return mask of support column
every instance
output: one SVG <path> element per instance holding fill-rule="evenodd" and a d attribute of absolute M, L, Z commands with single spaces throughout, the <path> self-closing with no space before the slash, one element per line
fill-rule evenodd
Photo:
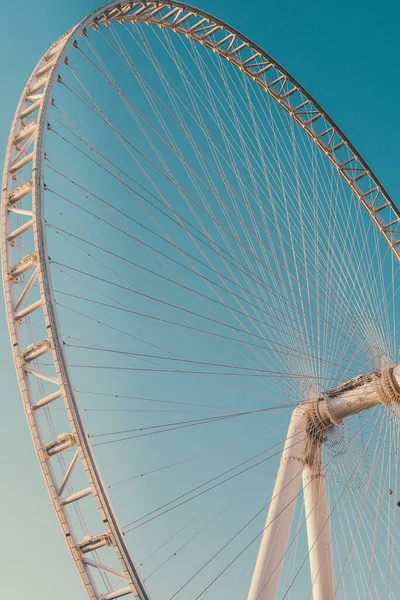
<path fill-rule="evenodd" d="M 304 406 L 300 405 L 293 411 L 276 481 L 254 573 L 249 593 L 248 600 L 275 600 L 284 556 L 286 550 L 301 480 L 304 462 L 304 452 L 307 436 L 306 428 L 307 424 L 306 410 Z"/>
<path fill-rule="evenodd" d="M 321 441 L 313 441 L 309 439 L 310 452 L 306 452 L 306 461 L 302 477 L 303 481 L 304 503 L 305 511 L 311 575 L 313 600 L 334 600 L 335 585 L 329 506 L 328 501 L 325 477 L 323 469 L 323 453 Z"/>
<path fill-rule="evenodd" d="M 361 375 L 339 385 L 306 404 L 297 406 L 293 412 L 284 448 L 272 498 L 249 593 L 248 600 L 275 600 L 283 561 L 287 546 L 302 475 L 303 477 L 304 498 L 311 573 L 313 585 L 313 600 L 333 600 L 335 587 L 329 509 L 322 459 L 322 445 L 328 428 L 341 425 L 344 419 L 380 404 L 385 406 L 400 405 L 400 365 L 393 367 L 384 367 L 379 371 Z"/>

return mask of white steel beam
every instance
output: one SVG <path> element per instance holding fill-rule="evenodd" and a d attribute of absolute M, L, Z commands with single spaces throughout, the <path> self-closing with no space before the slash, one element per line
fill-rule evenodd
<path fill-rule="evenodd" d="M 33 94 L 37 92 L 42 89 L 45 85 L 47 81 L 47 77 L 41 77 L 43 78 L 38 78 L 38 80 L 30 86 L 29 87 L 29 94 Z"/>
<path fill-rule="evenodd" d="M 24 119 L 31 114 L 37 110 L 41 105 L 41 99 L 33 103 L 34 104 L 29 104 L 18 116 L 19 119 Z"/>
<path fill-rule="evenodd" d="M 25 373 L 29 374 L 35 377 L 56 385 L 59 385 L 59 380 L 56 378 L 41 372 L 32 370 L 32 369 L 25 368 Z"/>
<path fill-rule="evenodd" d="M 67 497 L 61 500 L 61 502 L 60 502 L 62 506 L 66 506 L 68 504 L 75 502 L 84 498 L 92 494 L 92 490 L 91 487 L 89 487 L 74 493 Z"/>
<path fill-rule="evenodd" d="M 26 284 L 19 297 L 14 307 L 14 311 L 17 312 L 20 308 L 27 296 L 29 292 L 32 288 L 36 280 L 38 272 L 36 267 L 30 278 Z"/>
<path fill-rule="evenodd" d="M 333 600 L 335 593 L 335 583 L 329 508 L 325 476 L 323 469 L 323 454 L 321 442 L 315 442 L 314 447 L 305 463 L 302 479 L 303 483 L 304 504 L 308 542 L 312 587 L 312 600 Z"/>
<path fill-rule="evenodd" d="M 92 567 L 110 574 L 118 578 L 126 581 L 128 579 L 126 575 L 100 562 L 97 562 L 87 558 L 84 558 L 84 563 Z"/>
<path fill-rule="evenodd" d="M 26 317 L 41 307 L 43 303 L 42 300 L 38 300 L 25 308 L 21 310 L 14 315 L 14 319 L 18 321 Z"/>
<path fill-rule="evenodd" d="M 307 424 L 307 415 L 304 406 L 300 405 L 293 411 L 277 477 L 262 538 L 256 565 L 249 593 L 248 600 L 275 600 L 281 570 L 290 532 L 294 512 L 299 491 L 304 462 L 304 453 L 307 436 L 306 430 Z"/>
<path fill-rule="evenodd" d="M 10 207 L 8 210 L 13 213 L 32 217 L 33 215 L 33 214 L 32 210 L 18 208 Z"/>
<path fill-rule="evenodd" d="M 14 145 L 19 145 L 21 141 L 22 141 L 31 135 L 36 131 L 37 127 L 37 122 L 38 121 L 34 120 L 23 128 L 20 131 L 16 136 L 14 140 Z"/>
<path fill-rule="evenodd" d="M 36 254 L 32 253 L 23 258 L 23 259 L 19 261 L 11 267 L 10 271 L 10 275 L 14 278 L 18 277 L 36 265 Z"/>
<path fill-rule="evenodd" d="M 51 350 L 51 345 L 48 339 L 39 341 L 37 344 L 31 344 L 27 349 L 22 355 L 24 362 L 27 364 L 37 359 L 45 354 Z"/>
<path fill-rule="evenodd" d="M 34 223 L 33 219 L 32 219 L 27 222 L 10 233 L 7 237 L 7 241 L 12 241 L 18 237 L 22 235 L 27 231 L 33 227 L 33 223 Z"/>
<path fill-rule="evenodd" d="M 28 140 L 27 138 L 25 142 L 18 150 L 18 151 L 13 158 L 12 168 L 14 168 L 13 164 L 14 165 L 19 164 L 19 160 L 25 155 L 28 149 L 32 144 L 33 140 L 33 133 L 27 136 Z M 24 132 L 25 134 L 25 129 Z"/>
<path fill-rule="evenodd" d="M 115 600 L 124 596 L 128 595 L 132 593 L 132 591 L 130 587 L 125 587 L 120 589 L 101 596 L 99 600 Z"/>
<path fill-rule="evenodd" d="M 36 410 L 45 406 L 54 401 L 62 396 L 62 392 L 61 387 L 59 390 L 42 398 L 32 406 L 32 410 Z"/>
<path fill-rule="evenodd" d="M 102 534 L 95 536 L 86 536 L 78 545 L 79 550 L 82 555 L 96 550 L 103 547 L 112 545 L 112 541 L 109 534 Z"/>
<path fill-rule="evenodd" d="M 15 204 L 29 194 L 32 190 L 32 180 L 29 180 L 13 190 L 9 195 L 7 201 L 8 206 Z"/>
<path fill-rule="evenodd" d="M 77 449 L 65 474 L 62 482 L 58 491 L 58 496 L 62 496 L 63 493 L 70 479 L 72 473 L 78 461 L 79 457 L 79 449 Z"/>

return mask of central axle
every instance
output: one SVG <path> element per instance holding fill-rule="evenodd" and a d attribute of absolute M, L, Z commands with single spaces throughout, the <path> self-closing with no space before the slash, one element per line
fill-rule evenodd
<path fill-rule="evenodd" d="M 329 507 L 323 463 L 323 444 L 329 430 L 342 425 L 345 418 L 380 404 L 386 407 L 400 403 L 400 364 L 351 379 L 321 395 L 297 406 L 293 411 L 283 451 L 279 469 L 260 546 L 258 557 L 249 593 L 248 600 L 275 600 L 284 558 L 286 551 L 301 479 L 303 483 L 304 502 L 313 595 L 313 600 L 333 600 L 335 596 L 335 582 Z"/>

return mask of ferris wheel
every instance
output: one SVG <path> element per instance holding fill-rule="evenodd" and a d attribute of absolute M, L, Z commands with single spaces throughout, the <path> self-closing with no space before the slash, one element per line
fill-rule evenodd
<path fill-rule="evenodd" d="M 6 310 L 14 361 L 27 420 L 50 498 L 88 598 L 92 599 L 184 600 L 398 598 L 400 593 L 399 560 L 400 519 L 399 444 L 400 369 L 398 351 L 400 212 L 380 182 L 338 126 L 295 79 L 262 49 L 234 29 L 203 11 L 177 1 L 112 2 L 93 12 L 51 46 L 35 68 L 21 96 L 11 128 L 5 162 L 2 203 L 2 263 Z"/>

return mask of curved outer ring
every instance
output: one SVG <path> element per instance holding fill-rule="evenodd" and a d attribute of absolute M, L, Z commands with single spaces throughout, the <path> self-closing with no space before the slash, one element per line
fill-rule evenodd
<path fill-rule="evenodd" d="M 294 79 L 260 48 L 229 26 L 205 13 L 178 2 L 149 2 L 113 2 L 93 12 L 56 42 L 43 57 L 32 74 L 20 99 L 12 126 L 7 149 L 3 183 L 2 210 L 2 263 L 5 298 L 10 336 L 22 398 L 35 447 L 48 489 L 67 542 L 89 597 L 94 600 L 110 600 L 131 594 L 141 600 L 149 598 L 128 551 L 99 474 L 76 404 L 57 318 L 52 290 L 45 235 L 45 224 L 43 212 L 44 184 L 43 180 L 45 136 L 52 95 L 59 71 L 73 43 L 90 28 L 112 21 L 144 22 L 173 30 L 212 49 L 244 72 L 276 100 L 309 135 L 339 171 L 378 227 L 400 261 L 400 212 L 380 183 L 349 141 L 323 110 Z M 35 356 L 51 352 L 57 376 L 53 383 L 59 387 L 54 396 L 63 398 L 73 437 L 63 445 L 54 440 L 57 453 L 72 445 L 77 447 L 75 462 L 81 461 L 88 481 L 88 488 L 66 504 L 59 493 L 60 485 L 52 468 L 48 446 L 43 445 L 37 413 L 52 400 L 44 399 L 42 405 L 33 406 L 31 380 L 39 377 L 29 366 Z M 98 537 L 101 546 L 109 546 L 119 560 L 122 574 L 101 563 L 99 567 L 91 564 L 73 530 L 68 514 L 68 505 L 90 494 L 95 500 L 106 531 Z M 23 347 L 18 323 L 38 309 L 43 311 L 48 337 L 29 349 Z M 15 289 L 21 264 L 27 265 L 24 272 L 32 271 L 32 280 L 39 283 L 41 301 L 21 311 L 21 303 L 15 301 Z M 99 596 L 92 571 L 93 567 L 125 579 L 125 587 Z M 16 264 L 12 265 L 11 248 L 16 239 L 28 235 L 32 230 L 35 252 Z M 27 210 L 18 213 L 19 200 L 32 194 L 32 220 L 13 230 L 10 225 L 14 213 L 31 216 Z M 32 175 L 30 180 L 15 188 L 13 181 L 18 175 L 26 178 L 27 167 Z M 28 298 L 30 290 L 28 283 L 23 292 Z M 76 467 L 73 458 L 71 471 Z"/>

